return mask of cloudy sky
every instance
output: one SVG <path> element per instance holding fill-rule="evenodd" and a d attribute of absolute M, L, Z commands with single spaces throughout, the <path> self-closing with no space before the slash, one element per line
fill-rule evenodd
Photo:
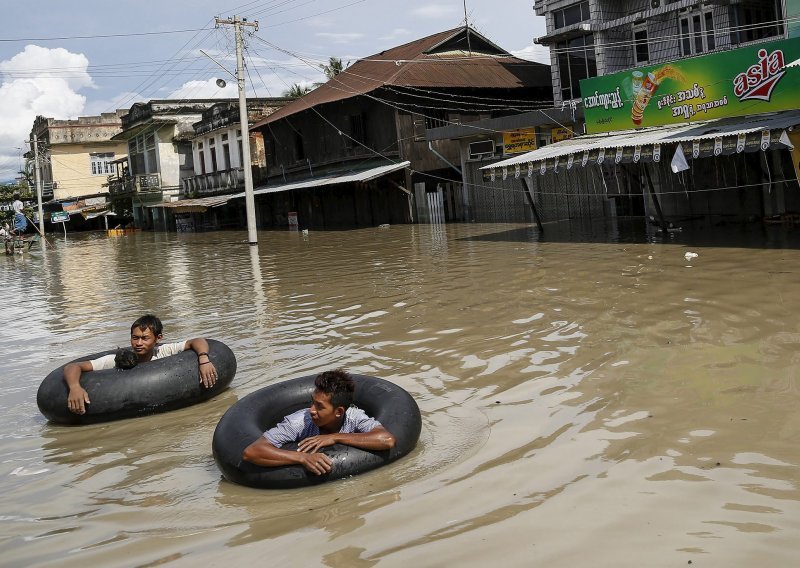
<path fill-rule="evenodd" d="M 130 107 L 134 102 L 157 98 L 212 98 L 237 96 L 235 82 L 212 60 L 202 54 L 201 49 L 230 70 L 236 71 L 232 28 L 214 28 L 214 16 L 228 17 L 236 14 L 260 23 L 256 36 L 248 39 L 247 61 L 250 95 L 279 96 L 293 84 L 306 85 L 324 79 L 317 66 L 332 56 L 351 61 L 464 23 L 464 0 L 258 0 L 134 0 L 36 0 L 32 2 L 3 2 L 0 13 L 0 180 L 13 179 L 22 162 L 33 120 L 38 115 L 64 119 Z M 533 0 L 466 0 L 470 24 L 494 42 L 521 57 L 547 62 L 546 53 L 532 39 L 544 33 L 544 21 L 532 11 Z M 214 81 L 222 76 L 229 85 L 219 90 Z"/>

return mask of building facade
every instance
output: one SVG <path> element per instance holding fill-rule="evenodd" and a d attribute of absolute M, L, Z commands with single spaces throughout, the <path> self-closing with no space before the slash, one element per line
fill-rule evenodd
<path fill-rule="evenodd" d="M 39 152 L 40 177 L 43 189 L 43 198 L 61 201 L 108 193 L 108 178 L 112 173 L 112 162 L 127 155 L 127 144 L 112 138 L 121 132 L 121 117 L 126 111 L 120 110 L 114 113 L 104 113 L 98 116 L 89 116 L 71 120 L 60 120 L 39 116 L 35 119 L 30 135 L 31 144 L 35 133 Z"/>
<path fill-rule="evenodd" d="M 550 47 L 554 98 L 566 108 L 584 112 L 584 135 L 481 167 L 485 183 L 496 187 L 510 179 L 521 180 L 544 221 L 644 217 L 661 232 L 678 231 L 680 222 L 695 226 L 781 222 L 798 218 L 800 196 L 796 190 L 798 161 L 794 131 L 799 122 L 800 73 L 787 64 L 800 58 L 800 41 L 791 32 L 797 12 L 796 1 L 755 0 L 720 2 L 671 1 L 538 0 L 533 3 L 536 13 L 546 18 L 547 34 L 536 41 Z"/>
<path fill-rule="evenodd" d="M 168 229 L 171 221 L 162 208 L 155 206 L 165 201 L 173 201 L 178 199 L 183 189 L 183 180 L 195 176 L 194 155 L 192 144 L 195 134 L 193 125 L 201 120 L 204 112 L 220 101 L 204 99 L 152 100 L 148 102 L 134 104 L 122 118 L 122 131 L 113 138 L 125 143 L 128 152 L 127 160 L 116 164 L 117 171 L 110 183 L 111 198 L 114 209 L 130 207 L 136 227 L 147 229 Z"/>
<path fill-rule="evenodd" d="M 581 98 L 580 80 L 600 76 L 649 64 L 661 63 L 785 37 L 787 31 L 785 2 L 778 0 L 732 0 L 724 2 L 705 2 L 693 0 L 534 0 L 535 14 L 545 17 L 547 33 L 535 41 L 550 48 L 553 94 L 556 104 Z"/>
<path fill-rule="evenodd" d="M 195 133 L 192 143 L 194 175 L 183 179 L 183 194 L 187 197 L 196 197 L 223 194 L 244 189 L 244 170 L 242 142 L 242 129 L 240 123 L 239 105 L 238 100 L 219 102 L 203 112 L 202 119 L 193 125 Z M 254 172 L 253 180 L 256 185 L 266 178 L 266 159 L 264 141 L 261 132 L 250 132 L 250 166 Z M 268 116 L 292 100 L 287 98 L 257 98 L 247 100 L 248 114 L 248 123 L 252 124 Z"/>
<path fill-rule="evenodd" d="M 427 139 L 433 141 L 446 139 L 459 143 L 460 155 L 458 166 L 462 174 L 465 195 L 462 218 L 474 222 L 536 222 L 536 215 L 527 196 L 526 178 L 509 174 L 486 180 L 481 168 L 489 164 L 572 138 L 583 129 L 583 115 L 581 106 L 574 109 L 565 107 L 538 110 L 505 117 L 480 120 L 464 124 L 454 124 L 426 130 Z M 441 215 L 439 219 L 431 218 L 431 222 L 446 221 L 448 209 L 457 205 L 444 200 L 444 192 L 440 190 L 439 195 L 428 195 L 431 199 L 441 201 L 442 207 L 432 208 Z"/>
<path fill-rule="evenodd" d="M 427 129 L 511 115 L 526 110 L 553 106 L 548 66 L 519 59 L 467 26 L 424 37 L 358 61 L 324 84 L 255 125 L 265 138 L 269 178 L 260 195 L 257 189 L 260 226 L 285 226 L 293 213 L 300 227 L 329 228 L 423 221 L 440 212 L 448 221 L 467 220 L 468 211 L 460 167 L 460 142 L 447 139 L 427 139 Z"/>

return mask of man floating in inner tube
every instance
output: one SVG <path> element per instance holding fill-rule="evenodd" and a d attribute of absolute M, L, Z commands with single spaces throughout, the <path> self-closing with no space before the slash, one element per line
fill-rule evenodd
<path fill-rule="evenodd" d="M 331 471 L 332 459 L 317 450 L 339 443 L 367 450 L 387 450 L 394 447 L 396 440 L 378 421 L 370 417 L 362 410 L 352 406 L 355 383 L 348 373 L 340 369 L 321 373 L 316 378 L 310 408 L 297 411 L 287 416 L 276 426 L 267 431 L 245 449 L 242 456 L 244 460 L 260 466 L 271 467 L 287 465 L 301 465 L 311 473 L 321 475 Z M 280 449 L 284 444 L 298 442 L 298 451 Z"/>
<path fill-rule="evenodd" d="M 137 319 L 131 326 L 131 347 L 139 364 L 174 355 L 189 349 L 197 353 L 200 372 L 199 381 L 207 388 L 211 388 L 217 381 L 217 370 L 208 355 L 209 346 L 205 338 L 195 338 L 180 342 L 158 344 L 162 338 L 163 324 L 157 316 L 147 314 Z M 88 393 L 80 384 L 81 373 L 115 368 L 117 364 L 115 360 L 117 354 L 110 354 L 93 360 L 76 362 L 65 365 L 63 373 L 64 379 L 69 389 L 67 404 L 70 411 L 77 414 L 85 414 L 85 404 L 90 404 Z"/>

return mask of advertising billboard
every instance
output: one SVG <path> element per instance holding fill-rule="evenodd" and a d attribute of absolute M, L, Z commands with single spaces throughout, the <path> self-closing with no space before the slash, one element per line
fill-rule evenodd
<path fill-rule="evenodd" d="M 800 67 L 785 68 L 786 65 L 800 58 L 800 38 L 760 44 L 712 54 L 643 67 L 610 75 L 582 80 L 580 84 L 584 109 L 587 133 L 598 133 L 644 127 L 679 124 L 698 121 L 800 108 Z"/>

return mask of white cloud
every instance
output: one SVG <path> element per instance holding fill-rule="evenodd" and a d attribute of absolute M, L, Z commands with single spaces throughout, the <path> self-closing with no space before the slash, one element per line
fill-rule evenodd
<path fill-rule="evenodd" d="M 228 98 L 234 98 L 238 97 L 238 89 L 235 80 L 226 81 L 226 86 L 222 88 L 216 85 L 217 78 L 213 78 L 206 80 L 195 80 L 187 82 L 177 89 L 171 92 L 166 98 L 171 99 L 205 99 Z"/>
<path fill-rule="evenodd" d="M 340 33 L 322 32 L 314 34 L 318 37 L 332 41 L 333 43 L 342 44 L 349 43 L 356 40 L 360 39 L 364 37 L 364 35 L 360 33 Z"/>
<path fill-rule="evenodd" d="M 532 44 L 520 50 L 516 51 L 510 51 L 513 55 L 521 59 L 543 63 L 549 65 L 551 64 L 549 48 L 541 45 Z"/>
<path fill-rule="evenodd" d="M 0 62 L 0 71 L 8 78 L 14 79 L 31 78 L 34 74 L 36 79 L 63 79 L 71 90 L 76 91 L 82 88 L 95 86 L 87 70 L 89 63 L 88 59 L 83 55 L 70 52 L 63 48 L 50 49 L 34 45 L 27 45 L 24 50 L 8 60 Z"/>
<path fill-rule="evenodd" d="M 449 4 L 432 4 L 411 10 L 411 14 L 416 17 L 429 19 L 440 18 L 444 18 L 454 16 L 461 14 L 459 7 Z"/>
<path fill-rule="evenodd" d="M 0 71 L 4 75 L 0 89 L 0 179 L 14 178 L 19 151 L 15 148 L 23 145 L 23 141 L 28 139 L 35 117 L 39 115 L 60 119 L 75 118 L 83 113 L 87 97 L 79 94 L 78 90 L 95 86 L 87 70 L 89 63 L 84 55 L 70 52 L 62 48 L 51 49 L 29 44 L 23 51 L 0 63 Z"/>

